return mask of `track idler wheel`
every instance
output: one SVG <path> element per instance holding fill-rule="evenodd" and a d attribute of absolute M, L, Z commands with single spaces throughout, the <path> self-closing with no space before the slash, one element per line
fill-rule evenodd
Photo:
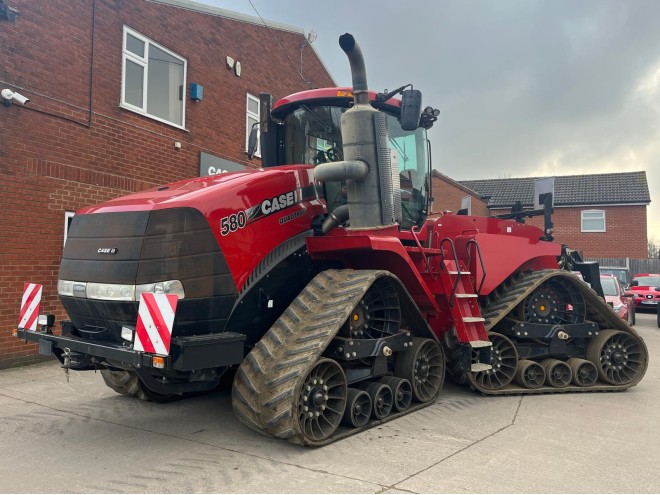
<path fill-rule="evenodd" d="M 473 373 L 471 378 L 480 388 L 491 390 L 496 390 L 502 388 L 510 383 L 515 378 L 518 361 L 518 354 L 515 346 L 510 339 L 500 333 L 491 332 L 489 336 L 492 343 L 491 358 L 492 369 Z"/>
<path fill-rule="evenodd" d="M 412 386 L 408 380 L 401 378 L 387 376 L 380 379 L 380 382 L 386 384 L 391 388 L 393 395 L 393 408 L 398 412 L 402 412 L 406 410 L 410 407 L 412 400 Z"/>
<path fill-rule="evenodd" d="M 571 369 L 567 363 L 556 359 L 545 359 L 541 364 L 544 368 L 546 372 L 546 382 L 550 387 L 561 388 L 568 386 L 572 380 L 572 373 Z"/>
<path fill-rule="evenodd" d="M 347 384 L 345 375 L 342 368 L 336 361 L 324 358 L 319 360 L 306 377 L 301 388 L 298 403 L 298 419 L 301 433 L 311 442 L 321 442 L 329 438 L 335 431 L 343 418 L 347 400 Z"/>
<path fill-rule="evenodd" d="M 530 389 L 538 389 L 544 385 L 546 378 L 545 368 L 539 363 L 529 360 L 519 360 L 516 372 L 515 379 L 516 383 L 525 388 Z"/>
<path fill-rule="evenodd" d="M 573 384 L 579 387 L 590 387 L 598 382 L 598 371 L 595 364 L 585 359 L 571 358 L 565 362 L 570 367 L 573 374 Z"/>
<path fill-rule="evenodd" d="M 413 396 L 418 402 L 426 403 L 436 399 L 443 385 L 445 374 L 445 359 L 443 349 L 435 340 L 412 337 L 412 346 L 397 354 L 395 365 L 395 376 L 410 381 Z"/>
<path fill-rule="evenodd" d="M 639 374 L 645 371 L 648 359 L 645 347 L 636 335 L 616 330 L 604 330 L 591 340 L 587 352 L 587 357 L 597 368 L 599 378 L 607 383 L 615 385 L 626 385 L 636 380 Z"/>
<path fill-rule="evenodd" d="M 384 419 L 391 413 L 393 405 L 393 396 L 392 389 L 387 385 L 383 383 L 371 382 L 366 382 L 360 386 L 362 390 L 366 391 L 369 395 L 373 404 L 372 417 L 376 419 Z"/>
<path fill-rule="evenodd" d="M 372 412 L 372 401 L 370 395 L 365 391 L 352 388 L 348 389 L 347 403 L 342 422 L 343 425 L 357 428 L 365 426 L 368 422 Z"/>

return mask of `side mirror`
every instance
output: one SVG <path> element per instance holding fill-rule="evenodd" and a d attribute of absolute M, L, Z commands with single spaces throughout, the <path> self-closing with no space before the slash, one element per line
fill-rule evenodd
<path fill-rule="evenodd" d="M 421 91 L 417 90 L 404 90 L 402 93 L 402 97 L 400 107 L 400 122 L 402 130 L 411 131 L 416 130 L 419 126 L 421 116 L 422 96 Z"/>
<path fill-rule="evenodd" d="M 634 292 L 630 291 L 625 291 L 623 294 L 624 297 L 633 297 L 635 296 Z"/>
<path fill-rule="evenodd" d="M 250 161 L 254 158 L 257 148 L 258 131 L 258 127 L 259 123 L 257 122 L 252 125 L 248 140 L 248 145 L 247 156 Z"/>

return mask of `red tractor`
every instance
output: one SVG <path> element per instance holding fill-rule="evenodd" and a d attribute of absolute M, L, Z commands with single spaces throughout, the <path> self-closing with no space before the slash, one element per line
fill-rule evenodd
<path fill-rule="evenodd" d="M 117 392 L 159 402 L 215 388 L 233 370 L 232 402 L 238 420 L 259 432 L 303 444 L 318 446 L 435 402 L 447 374 L 485 394 L 525 394 L 554 392 L 624 390 L 637 384 L 646 372 L 648 357 L 644 342 L 590 287 L 570 272 L 578 271 L 598 289 L 598 265 L 581 262 L 567 247 L 552 243 L 548 215 L 546 231 L 514 220 L 450 214 L 429 217 L 431 158 L 426 133 L 439 113 L 429 107 L 421 111 L 421 93 L 406 86 L 386 94 L 368 91 L 362 53 L 350 34 L 339 39 L 351 63 L 354 87 L 310 90 L 273 102 L 269 95 L 262 94 L 261 153 L 263 168 L 177 182 L 80 210 L 73 219 L 60 267 L 58 293 L 71 321 L 61 321 L 61 335 L 52 334 L 51 321 L 36 331 L 18 328 L 18 337 L 39 342 L 42 353 L 53 353 L 68 370 L 100 370 L 107 385 Z M 145 348 L 145 329 L 140 317 L 146 293 L 178 296 L 169 347 L 160 352 Z M 512 218 L 529 214 L 518 210 Z"/>

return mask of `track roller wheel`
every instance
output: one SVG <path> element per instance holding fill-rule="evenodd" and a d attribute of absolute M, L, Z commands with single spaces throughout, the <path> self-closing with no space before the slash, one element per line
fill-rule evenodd
<path fill-rule="evenodd" d="M 391 388 L 393 395 L 393 407 L 398 412 L 402 412 L 406 410 L 410 407 L 412 400 L 412 386 L 408 380 L 401 378 L 387 376 L 380 379 L 380 383 L 383 383 L 387 385 Z"/>
<path fill-rule="evenodd" d="M 390 414 L 393 406 L 393 396 L 392 389 L 387 385 L 383 383 L 371 382 L 367 382 L 360 385 L 360 388 L 368 393 L 371 399 L 373 406 L 372 413 L 372 417 L 376 419 L 383 419 Z"/>
<path fill-rule="evenodd" d="M 370 395 L 365 391 L 352 388 L 348 389 L 347 403 L 342 422 L 343 425 L 357 428 L 365 426 L 369 420 L 372 412 L 372 401 Z"/>
<path fill-rule="evenodd" d="M 315 366 L 310 370 L 301 387 L 298 404 L 298 420 L 301 433 L 311 442 L 320 442 L 326 440 L 334 433 L 343 418 L 347 400 L 347 384 L 345 375 L 342 368 L 336 361 L 324 358 L 318 360 Z"/>
<path fill-rule="evenodd" d="M 596 382 L 598 378 L 598 372 L 595 365 L 590 361 L 577 358 L 571 358 L 566 361 L 572 372 L 572 381 L 576 386 L 585 387 L 593 386 Z"/>
<path fill-rule="evenodd" d="M 545 368 L 540 364 L 530 360 L 519 360 L 516 372 L 515 379 L 516 383 L 525 388 L 532 389 L 538 389 L 544 385 L 546 378 Z"/>
<path fill-rule="evenodd" d="M 591 340 L 587 352 L 587 358 L 597 367 L 599 378 L 607 383 L 617 385 L 623 385 L 633 382 L 639 374 L 645 372 L 647 356 L 645 347 L 636 335 L 616 330 L 604 330 Z"/>
<path fill-rule="evenodd" d="M 419 402 L 426 403 L 436 399 L 443 385 L 445 373 L 445 359 L 443 349 L 435 340 L 412 337 L 412 346 L 397 354 L 395 365 L 395 376 L 408 380 L 411 384 L 413 397 Z"/>
<path fill-rule="evenodd" d="M 545 359 L 541 364 L 544 368 L 546 372 L 546 383 L 550 386 L 557 388 L 562 388 L 567 386 L 571 383 L 572 377 L 572 371 L 568 364 L 562 361 L 555 359 Z"/>
<path fill-rule="evenodd" d="M 518 354 L 515 346 L 510 339 L 500 333 L 491 332 L 489 336 L 492 343 L 491 359 L 492 369 L 473 373 L 471 378 L 481 389 L 494 390 L 502 388 L 510 383 L 514 378 L 516 374 L 518 359 Z"/>

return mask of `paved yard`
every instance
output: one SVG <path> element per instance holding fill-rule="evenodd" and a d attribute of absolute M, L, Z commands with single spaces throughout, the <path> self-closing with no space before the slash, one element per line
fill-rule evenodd
<path fill-rule="evenodd" d="M 660 330 L 655 325 L 655 314 L 637 314 L 637 327 L 647 342 L 652 359 L 646 377 L 637 387 L 623 393 L 561 394 L 546 396 L 486 398 L 448 383 L 438 402 L 415 413 L 320 449 L 307 449 L 264 437 L 242 427 L 233 416 L 229 392 L 220 392 L 169 404 L 153 404 L 119 396 L 105 386 L 99 374 L 72 372 L 69 384 L 56 361 L 18 369 L 0 370 L 0 492 L 252 492 L 361 492 L 365 493 L 452 492 L 659 492 L 660 434 Z"/>

